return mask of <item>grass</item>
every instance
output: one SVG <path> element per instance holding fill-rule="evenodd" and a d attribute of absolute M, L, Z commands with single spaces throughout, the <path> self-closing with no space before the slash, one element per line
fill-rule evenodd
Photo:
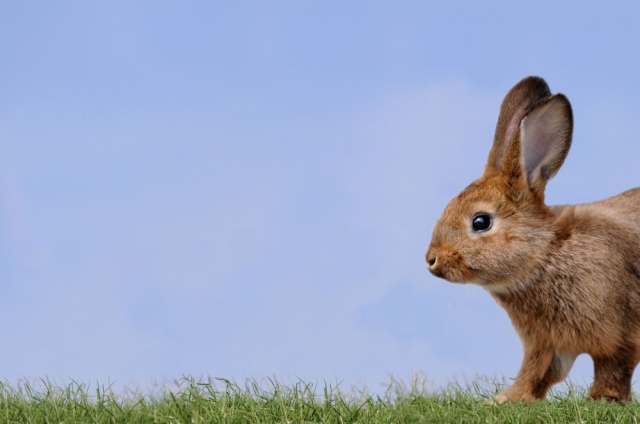
<path fill-rule="evenodd" d="M 184 378 L 174 385 L 160 388 L 153 394 L 132 393 L 125 396 L 115 393 L 107 387 L 98 387 L 92 390 L 86 385 L 73 382 L 67 385 L 57 386 L 47 380 L 32 384 L 22 382 L 15 387 L 7 384 L 0 385 L 0 423 L 262 423 L 525 423 L 636 423 L 640 414 L 640 403 L 634 401 L 624 406 L 587 400 L 585 390 L 568 385 L 566 390 L 553 392 L 547 401 L 525 405 L 519 404 L 496 406 L 485 405 L 485 401 L 501 389 L 502 383 L 478 379 L 468 385 L 451 384 L 443 390 L 430 392 L 417 380 L 409 387 L 393 380 L 383 395 L 371 395 L 364 389 L 347 393 L 329 385 L 322 387 L 303 382 L 284 385 L 274 380 L 250 381 L 242 387 L 233 382 L 222 379 L 200 379 Z"/>

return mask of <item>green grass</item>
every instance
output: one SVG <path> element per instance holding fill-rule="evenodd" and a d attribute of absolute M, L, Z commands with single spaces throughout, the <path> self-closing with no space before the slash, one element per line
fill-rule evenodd
<path fill-rule="evenodd" d="M 251 381 L 242 387 L 230 381 L 213 379 L 199 380 L 185 378 L 174 385 L 156 389 L 153 394 L 131 394 L 124 396 L 102 387 L 92 389 L 88 386 L 76 383 L 61 386 L 45 381 L 30 384 L 23 382 L 16 386 L 0 385 L 0 423 L 263 423 L 485 423 L 636 423 L 640 414 L 640 404 L 634 401 L 624 406 L 586 400 L 585 390 L 569 386 L 561 392 L 553 392 L 547 401 L 525 405 L 519 404 L 496 406 L 485 405 L 485 401 L 500 389 L 501 384 L 480 379 L 466 386 L 452 384 L 440 391 L 426 391 L 423 385 L 415 383 L 408 387 L 394 380 L 382 395 L 371 395 L 365 390 L 344 392 L 338 387 L 313 385 L 303 382 L 296 382 L 285 385 L 273 380 L 261 382 Z"/>

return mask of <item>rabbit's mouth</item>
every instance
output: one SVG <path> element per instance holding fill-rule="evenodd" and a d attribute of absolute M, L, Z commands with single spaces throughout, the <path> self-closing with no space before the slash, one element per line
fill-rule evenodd
<path fill-rule="evenodd" d="M 470 269 L 451 269 L 449 270 L 441 270 L 431 271 L 434 276 L 444 279 L 450 283 L 463 284 L 471 283 L 475 282 L 475 276 Z"/>

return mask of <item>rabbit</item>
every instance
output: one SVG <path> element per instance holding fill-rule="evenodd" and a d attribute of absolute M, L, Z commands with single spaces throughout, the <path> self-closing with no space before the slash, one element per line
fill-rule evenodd
<path fill-rule="evenodd" d="M 572 143 L 573 117 L 571 105 L 562 93 L 552 95 L 546 82 L 540 77 L 528 77 L 519 82 L 508 92 L 501 106 L 494 139 L 483 174 L 449 202 L 435 225 L 426 256 L 428 270 L 434 275 L 454 283 L 475 283 L 486 289 L 499 305 L 505 309 L 522 342 L 524 355 L 521 367 L 512 385 L 491 400 L 498 404 L 513 401 L 528 402 L 544 398 L 552 385 L 565 379 L 578 355 L 585 353 L 592 357 L 594 364 L 594 380 L 589 393 L 592 398 L 624 403 L 631 400 L 631 381 L 633 372 L 640 359 L 640 226 L 640 187 L 594 203 L 548 207 L 544 202 L 545 186 L 563 164 Z"/>

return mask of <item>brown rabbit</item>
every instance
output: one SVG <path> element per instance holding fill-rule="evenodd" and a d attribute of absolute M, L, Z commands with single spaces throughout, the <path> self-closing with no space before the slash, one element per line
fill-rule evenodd
<path fill-rule="evenodd" d="M 578 354 L 587 353 L 593 358 L 595 371 L 590 396 L 621 402 L 631 400 L 631 381 L 633 372 L 640 359 L 640 226 L 640 189 L 636 188 L 596 203 L 548 207 L 544 202 L 545 185 L 558 171 L 565 159 L 571 144 L 573 121 L 570 103 L 563 94 L 552 95 L 543 79 L 531 76 L 521 81 L 509 91 L 502 103 L 494 140 L 483 175 L 450 201 L 435 226 L 426 259 L 430 272 L 451 282 L 480 284 L 507 312 L 523 343 L 524 358 L 514 384 L 494 399 L 497 403 L 543 399 L 550 386 L 565 379 Z"/>

